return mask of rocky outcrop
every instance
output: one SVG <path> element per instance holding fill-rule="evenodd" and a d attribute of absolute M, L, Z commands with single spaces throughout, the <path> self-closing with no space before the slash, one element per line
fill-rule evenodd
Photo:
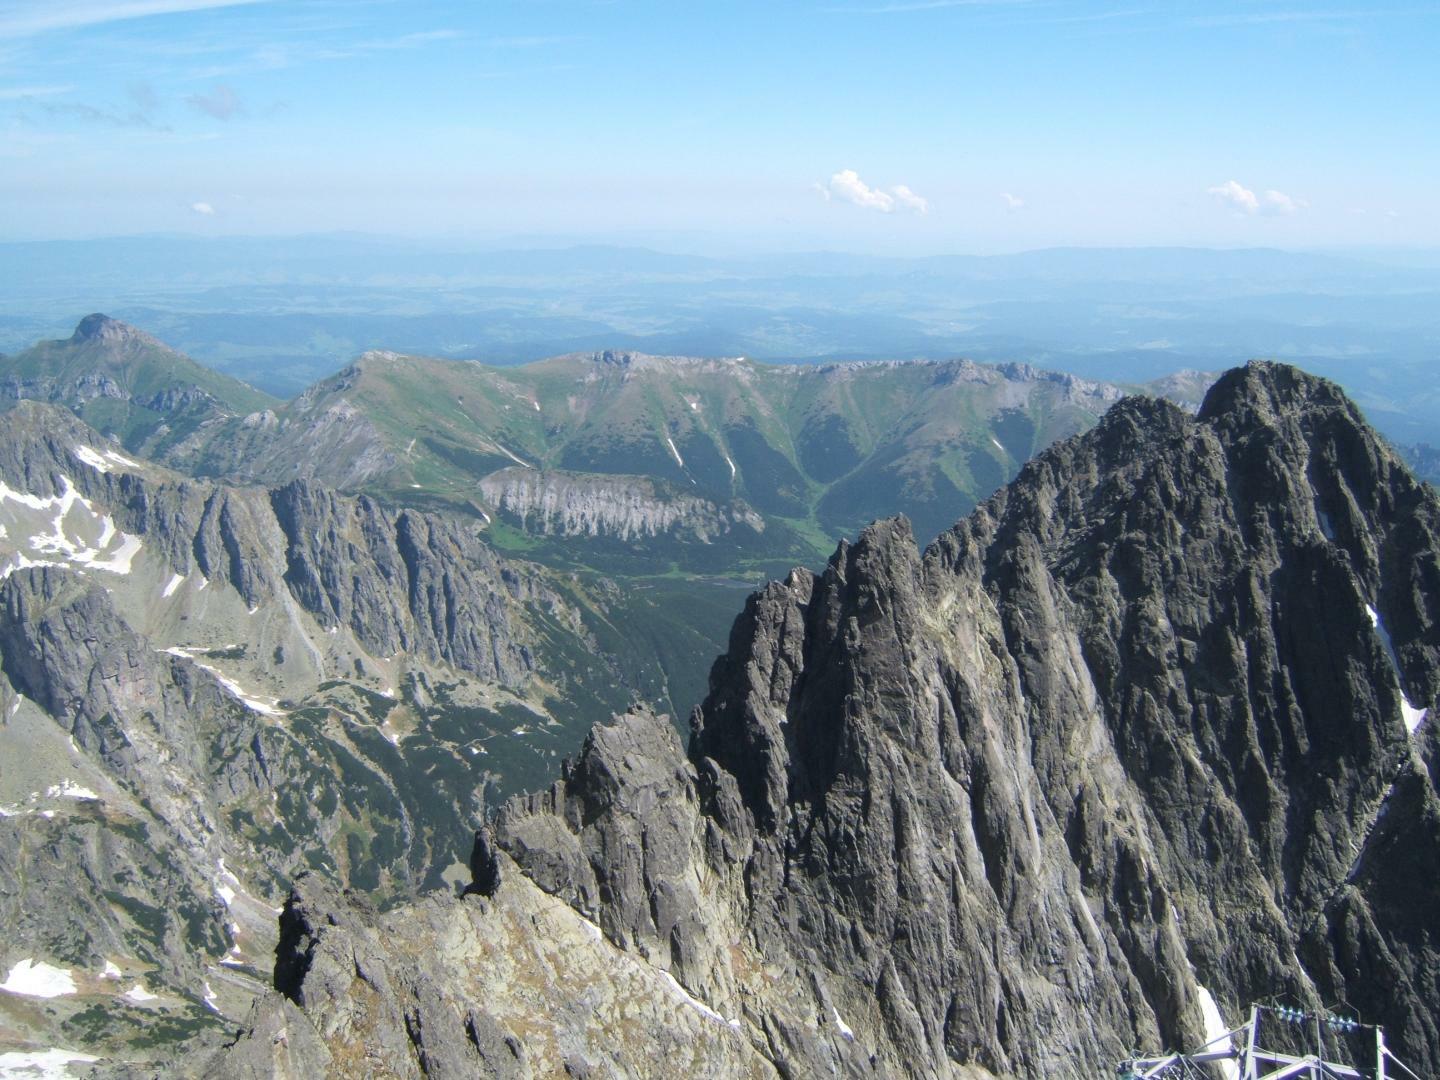
<path fill-rule="evenodd" d="M 242 383 L 204 367 L 137 328 L 99 313 L 83 318 L 69 339 L 42 342 L 16 355 L 0 358 L 0 407 L 16 401 L 42 401 L 66 407 L 115 438 L 131 452 L 155 456 L 171 453 L 184 458 L 183 445 L 198 446 L 217 436 L 227 421 L 273 400 Z"/>
<path fill-rule="evenodd" d="M 480 490 L 486 501 L 531 533 L 569 537 L 612 537 L 626 542 L 668 534 L 707 543 L 740 527 L 757 535 L 765 530 L 764 518 L 740 501 L 722 505 L 703 498 L 669 492 L 653 481 L 636 477 L 606 476 L 510 468 L 489 474 L 480 481 Z"/>
<path fill-rule="evenodd" d="M 522 601 L 558 602 L 532 569 L 508 565 L 475 535 L 449 520 L 409 510 L 386 511 L 368 497 L 347 497 L 298 481 L 270 493 L 270 503 L 286 543 L 285 580 L 300 603 L 324 621 L 345 624 L 374 651 L 388 656 L 402 650 L 441 659 L 487 680 L 513 686 L 521 685 L 534 669 L 534 658 L 519 635 L 509 607 Z"/>
<path fill-rule="evenodd" d="M 108 512 L 116 529 L 157 550 L 180 578 L 196 572 L 207 582 L 234 587 L 249 608 L 296 603 L 324 628 L 344 626 L 371 655 L 387 657 L 402 651 L 514 689 L 522 687 L 535 671 L 535 631 L 527 625 L 526 605 L 557 614 L 562 622 L 578 628 L 578 621 L 536 567 L 504 560 L 459 520 L 415 511 L 386 509 L 365 496 L 342 496 L 300 480 L 270 491 L 194 482 L 137 461 L 121 466 L 90 445 L 107 446 L 79 421 L 59 410 L 24 402 L 8 416 L 0 437 L 0 480 L 30 496 L 51 500 L 70 486 L 92 505 Z"/>
<path fill-rule="evenodd" d="M 1092 431 L 1054 446 L 922 553 L 903 517 L 870 526 L 816 575 L 801 570 L 751 596 L 683 746 L 661 717 L 637 709 L 598 729 L 548 790 L 508 801 L 476 839 L 468 897 L 432 897 L 382 915 L 320 883 L 300 885 L 288 902 L 270 995 L 206 1073 L 463 1074 L 930 1077 L 1101 1077 L 1137 1047 L 1194 1047 L 1207 1039 L 1211 1007 L 1236 1022 L 1250 1001 L 1277 995 L 1317 1008 L 1340 1000 L 1387 1027 L 1391 1045 L 1423 1077 L 1440 1068 L 1433 910 L 1440 904 L 1440 760 L 1433 714 L 1440 691 L 1440 500 L 1409 474 L 1333 385 L 1275 364 L 1252 364 L 1215 383 L 1196 416 L 1160 401 L 1124 399 Z M 367 530 L 360 506 L 346 536 Z M 321 574 L 314 595 L 337 600 Z"/>
<path fill-rule="evenodd" d="M 839 550 L 821 575 L 798 571 L 752 597 L 714 671 L 686 753 L 655 717 L 636 712 L 594 732 L 580 757 L 548 791 L 510 801 L 476 842 L 478 905 L 545 892 L 597 927 L 609 946 L 662 974 L 783 1076 L 1102 1076 L 1137 1046 L 1194 1046 L 1205 1041 L 1209 1005 L 1234 1022 L 1250 1001 L 1279 994 L 1318 1007 L 1340 1000 L 1387 1027 L 1392 1047 L 1422 1076 L 1440 1069 L 1433 914 L 1440 897 L 1440 817 L 1433 712 L 1440 689 L 1440 501 L 1407 473 L 1334 386 L 1281 365 L 1255 364 L 1222 377 L 1195 416 L 1162 402 L 1126 399 L 1092 432 L 1057 445 L 921 554 L 904 519 L 879 523 Z M 547 1041 L 573 1030 L 562 1014 L 591 989 L 553 985 Z M 615 1030 L 605 1045 L 631 1055 L 645 1034 Z M 453 986 L 462 998 L 493 976 L 473 967 Z M 734 1058 L 714 1057 L 712 1075 L 737 1075 Z"/>
<path fill-rule="evenodd" d="M 1 986 L 0 1045 L 74 1046 L 94 1055 L 144 1062 L 188 1040 L 213 1041 L 248 1011 L 274 947 L 276 904 L 305 869 L 390 904 L 454 880 L 494 785 L 541 782 L 586 722 L 562 726 L 544 708 L 567 699 L 579 715 L 629 693 L 595 649 L 569 591 L 539 567 L 498 558 L 468 522 L 339 496 L 300 481 L 271 491 L 192 482 L 125 454 L 63 409 L 24 401 L 0 417 L 0 921 L 0 980 L 34 962 L 65 973 L 76 987 L 40 1010 Z"/>
<path fill-rule="evenodd" d="M 778 1074 L 748 1040 L 659 972 L 606 941 L 591 923 L 517 874 L 510 874 L 492 897 L 429 897 L 404 911 L 380 915 L 311 877 L 299 880 L 285 907 L 275 975 L 276 993 L 258 1002 L 232 1047 L 195 1063 L 194 1071 L 216 1077 L 479 1077 L 514 1080 L 543 1076 L 663 1078 L 672 1076 L 774 1078 Z"/>

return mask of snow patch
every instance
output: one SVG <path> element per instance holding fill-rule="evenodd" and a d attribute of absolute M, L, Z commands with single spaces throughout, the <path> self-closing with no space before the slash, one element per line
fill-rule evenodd
<path fill-rule="evenodd" d="M 1007 453 L 1004 446 L 998 441 L 998 439 L 992 436 L 991 441 L 994 446 L 1003 453 Z"/>
<path fill-rule="evenodd" d="M 666 442 L 678 465 L 683 469 L 684 463 L 672 439 L 666 435 Z"/>
<path fill-rule="evenodd" d="M 101 975 L 102 978 L 114 980 L 119 980 L 122 974 L 121 969 L 111 961 L 107 960 Z"/>
<path fill-rule="evenodd" d="M 185 580 L 185 576 L 177 573 L 172 575 L 162 592 L 162 598 L 167 598 L 174 594 L 175 592 Z"/>
<path fill-rule="evenodd" d="M 832 1004 L 832 1011 L 835 1024 L 841 1035 L 848 1040 L 853 1041 L 855 1036 L 853 1031 L 843 1019 L 836 1008 Z"/>
<path fill-rule="evenodd" d="M 207 980 L 204 984 L 204 992 L 203 1003 L 213 1011 L 219 1015 L 220 1011 L 215 1003 L 217 999 L 213 990 Z"/>
<path fill-rule="evenodd" d="M 1401 704 L 1402 718 L 1408 733 L 1414 734 L 1425 720 L 1428 715 L 1428 710 L 1415 709 L 1403 695 Z"/>
<path fill-rule="evenodd" d="M 1198 994 L 1206 1031 L 1207 1046 L 1217 1043 L 1232 1030 L 1226 1024 L 1216 1002 L 1206 987 L 1197 983 Z M 1226 1080 L 1239 1080 L 1238 1063 L 1231 1061 L 1218 1063 Z M 1222 1049 L 1217 1045 L 1213 1049 Z"/>
<path fill-rule="evenodd" d="M 130 989 L 120 996 L 134 1003 L 140 1004 L 151 1001 L 158 1000 L 158 996 L 146 990 L 142 984 L 137 983 Z"/>
<path fill-rule="evenodd" d="M 720 1023 L 724 1024 L 736 1030 L 740 1030 L 741 1026 L 739 1019 L 728 1019 L 691 994 L 677 981 L 671 973 L 662 970 L 660 974 L 672 991 L 691 1007 L 705 1016 Z"/>
<path fill-rule="evenodd" d="M 1401 717 L 1408 733 L 1414 734 L 1427 716 L 1428 710 L 1416 708 L 1410 701 L 1404 692 L 1403 685 L 1400 680 L 1398 659 L 1392 641 L 1375 608 L 1367 603 L 1366 610 L 1373 627 L 1381 639 L 1394 671 L 1401 701 Z"/>
<path fill-rule="evenodd" d="M 497 441 L 491 440 L 492 444 L 506 456 L 524 468 L 530 469 L 534 467 L 513 453 Z"/>
<path fill-rule="evenodd" d="M 213 676 L 221 686 L 250 710 L 268 716 L 277 717 L 285 715 L 273 701 L 268 701 L 251 694 L 242 688 L 238 683 L 226 676 L 216 668 L 197 659 L 194 655 L 197 650 L 176 646 L 172 646 L 160 651 L 186 659 Z"/>
<path fill-rule="evenodd" d="M 735 479 L 736 473 L 736 468 L 735 464 L 728 454 L 725 454 L 724 456 L 731 473 L 732 481 Z"/>
<path fill-rule="evenodd" d="M 70 970 L 57 968 L 43 962 L 36 963 L 32 958 L 25 958 L 12 967 L 0 989 L 13 994 L 42 998 L 52 998 L 78 993 Z"/>
<path fill-rule="evenodd" d="M 98 1061 L 96 1057 L 76 1051 L 53 1048 L 42 1051 L 13 1051 L 0 1053 L 0 1077 L 26 1078 L 26 1080 L 66 1080 L 73 1075 L 67 1067 L 72 1064 L 89 1064 Z"/>
<path fill-rule="evenodd" d="M 141 549 L 141 540 L 117 530 L 112 518 L 96 510 L 91 502 L 80 495 L 68 477 L 59 477 L 60 494 L 47 498 L 16 492 L 0 481 L 0 504 L 12 502 L 32 510 L 48 512 L 52 515 L 48 531 L 38 531 L 29 537 L 29 548 L 42 557 L 36 560 L 18 551 L 0 571 L 0 579 L 7 577 L 15 570 L 33 566 L 59 566 L 65 563 L 55 561 L 55 557 L 86 567 L 119 574 L 129 574 L 135 556 Z M 82 538 L 98 531 L 98 537 L 93 542 Z M 111 548 L 118 536 L 119 548 Z M 77 506 L 83 513 L 75 513 Z"/>
<path fill-rule="evenodd" d="M 88 446 L 81 445 L 74 448 L 75 456 L 83 463 L 103 474 L 110 472 L 114 465 L 105 459 L 102 455 Z"/>
<path fill-rule="evenodd" d="M 68 779 L 59 784 L 47 788 L 45 793 L 48 797 L 55 798 L 61 797 L 82 800 L 96 801 L 100 798 L 94 791 L 76 784 Z"/>
<path fill-rule="evenodd" d="M 216 861 L 220 876 L 215 885 L 216 892 L 228 908 L 233 904 L 240 885 L 238 878 L 225 867 L 225 860 L 222 858 Z"/>

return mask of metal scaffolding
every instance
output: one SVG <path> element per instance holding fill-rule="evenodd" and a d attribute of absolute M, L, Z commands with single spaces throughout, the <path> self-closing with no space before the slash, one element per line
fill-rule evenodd
<path fill-rule="evenodd" d="M 1418 1074 L 1398 1060 L 1386 1046 L 1383 1028 L 1323 1010 L 1312 1011 L 1280 1005 L 1252 1005 L 1248 1023 L 1215 1036 L 1193 1053 L 1174 1053 L 1132 1058 L 1119 1065 L 1118 1080 L 1183 1080 L 1190 1077 L 1211 1080 L 1218 1074 L 1230 1080 L 1421 1080 Z M 1265 1020 L 1288 1031 L 1287 1043 L 1306 1043 L 1314 1052 L 1285 1052 L 1264 1048 L 1260 1031 Z M 1344 1043 L 1365 1048 L 1345 1061 L 1331 1059 L 1345 1051 Z M 1330 1049 L 1326 1045 L 1326 1034 L 1332 1034 Z"/>

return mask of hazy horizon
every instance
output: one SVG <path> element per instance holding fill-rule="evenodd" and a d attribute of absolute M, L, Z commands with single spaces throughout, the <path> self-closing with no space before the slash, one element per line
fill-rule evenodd
<path fill-rule="evenodd" d="M 1440 246 L 1433 193 L 1440 178 L 1440 65 L 1433 64 L 1440 12 L 1434 5 L 1366 10 L 1340 4 L 1233 0 L 1209 5 L 1123 6 L 1083 0 L 850 0 L 803 5 L 546 2 L 484 5 L 350 0 L 289 4 L 253 0 L 16 0 L 0 6 L 1 237 L 12 241 L 164 233 L 265 236 L 355 231 L 407 236 L 474 236 L 706 238 L 751 250 L 833 250 L 904 255 L 1011 252 L 1053 247 L 1250 246 L 1313 250 L 1341 246 Z"/>

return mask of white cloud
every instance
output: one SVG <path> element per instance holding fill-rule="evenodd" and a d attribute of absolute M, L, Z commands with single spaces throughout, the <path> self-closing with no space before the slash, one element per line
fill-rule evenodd
<path fill-rule="evenodd" d="M 906 185 L 900 184 L 892 187 L 891 192 L 898 204 L 923 215 L 929 213 L 930 205 L 927 199 L 915 193 Z"/>
<path fill-rule="evenodd" d="M 1232 179 L 1221 185 L 1211 187 L 1207 189 L 1207 194 L 1217 198 L 1242 212 L 1252 214 L 1257 212 L 1259 208 L 1259 201 L 1254 192 L 1244 187 L 1236 181 Z"/>
<path fill-rule="evenodd" d="M 827 183 L 815 186 L 827 200 L 836 199 L 885 213 L 891 213 L 898 207 L 910 210 L 922 215 L 928 213 L 930 206 L 928 201 L 903 184 L 896 185 L 887 190 L 867 185 L 854 170 L 845 169 L 833 174 Z"/>
<path fill-rule="evenodd" d="M 260 3 L 269 0 L 19 0 L 5 5 L 0 17 L 0 38 L 21 37 L 52 30 L 76 28 L 143 17 Z"/>
<path fill-rule="evenodd" d="M 213 216 L 216 212 L 212 204 L 203 201 L 191 203 L 192 211 L 203 216 Z"/>
<path fill-rule="evenodd" d="M 1011 212 L 1017 211 L 1025 205 L 1024 199 L 1007 192 L 1002 192 L 1000 195 L 1001 200 L 1005 203 L 1007 209 Z"/>
<path fill-rule="evenodd" d="M 1263 205 L 1265 210 L 1270 213 L 1285 215 L 1292 214 L 1306 205 L 1304 201 L 1292 197 L 1276 190 L 1271 189 L 1265 192 Z"/>
<path fill-rule="evenodd" d="M 846 169 L 833 174 L 827 186 L 823 186 L 821 190 L 827 199 L 834 198 L 860 206 L 888 213 L 894 209 L 895 198 L 884 191 L 870 187 L 863 182 L 855 171 Z"/>
<path fill-rule="evenodd" d="M 1236 211 L 1248 215 L 1286 216 L 1305 208 L 1308 204 L 1305 200 L 1293 197 L 1275 189 L 1269 189 L 1259 195 L 1232 179 L 1221 185 L 1208 188 L 1206 193 L 1228 204 Z"/>

